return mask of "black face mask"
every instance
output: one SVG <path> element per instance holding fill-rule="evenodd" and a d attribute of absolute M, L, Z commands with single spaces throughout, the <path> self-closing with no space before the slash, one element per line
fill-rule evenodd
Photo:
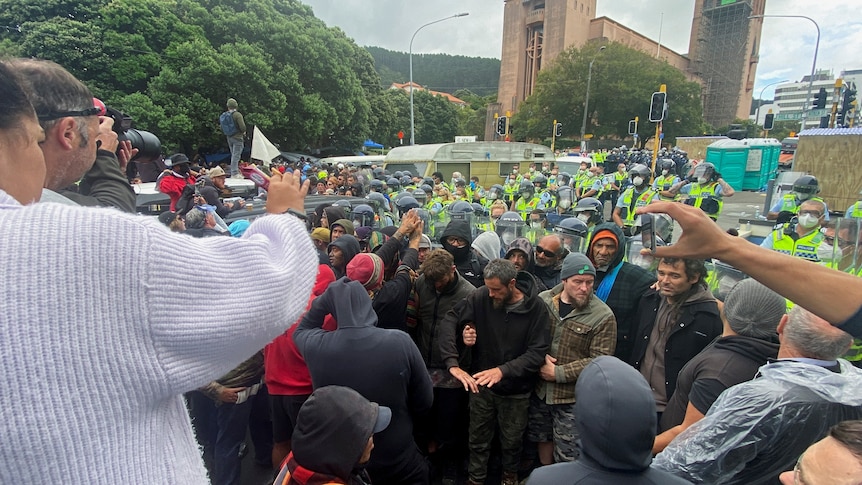
<path fill-rule="evenodd" d="M 174 171 L 182 175 L 186 175 L 188 174 L 190 169 L 188 165 L 186 164 L 182 164 L 174 168 Z"/>
<path fill-rule="evenodd" d="M 471 249 L 469 245 L 460 248 L 452 245 L 447 242 L 442 243 L 444 249 L 452 255 L 455 262 L 461 262 L 466 261 L 469 257 L 471 253 Z"/>

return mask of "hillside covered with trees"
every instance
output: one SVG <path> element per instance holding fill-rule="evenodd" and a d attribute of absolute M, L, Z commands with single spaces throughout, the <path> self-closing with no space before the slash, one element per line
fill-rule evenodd
<path fill-rule="evenodd" d="M 413 81 L 432 90 L 453 93 L 458 90 L 467 90 L 480 96 L 496 95 L 500 72 L 500 60 L 489 58 L 458 56 L 443 54 L 419 54 L 413 53 Z M 385 88 L 394 82 L 405 83 L 409 81 L 409 54 L 376 47 L 365 47 L 374 59 L 376 69 Z"/>

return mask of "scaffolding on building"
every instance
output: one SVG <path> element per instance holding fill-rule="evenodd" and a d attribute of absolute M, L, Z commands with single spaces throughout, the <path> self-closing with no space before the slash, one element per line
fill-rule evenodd
<path fill-rule="evenodd" d="M 748 17 L 753 13 L 752 0 L 703 0 L 703 8 L 698 29 L 696 51 L 692 57 L 692 72 L 703 81 L 703 108 L 705 120 L 715 127 L 729 125 L 735 118 L 746 71 L 746 64 L 751 58 L 756 62 L 757 46 L 751 46 L 751 56 L 747 48 L 751 21 Z"/>

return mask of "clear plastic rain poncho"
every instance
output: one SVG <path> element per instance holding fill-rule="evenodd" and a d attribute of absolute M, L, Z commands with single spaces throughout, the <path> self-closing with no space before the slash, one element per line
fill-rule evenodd
<path fill-rule="evenodd" d="M 841 372 L 837 373 L 813 364 L 782 360 L 760 367 L 759 377 L 728 389 L 722 393 L 704 418 L 685 430 L 662 452 L 657 455 L 652 466 L 689 480 L 693 483 L 750 485 L 765 483 L 777 483 L 777 475 L 792 468 L 806 448 L 826 435 L 830 427 L 842 421 L 862 419 L 862 371 L 840 359 Z"/>

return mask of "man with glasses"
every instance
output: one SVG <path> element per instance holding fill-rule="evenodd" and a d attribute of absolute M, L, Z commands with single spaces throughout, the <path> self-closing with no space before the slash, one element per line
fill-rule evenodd
<path fill-rule="evenodd" d="M 802 203 L 797 216 L 789 222 L 776 229 L 761 242 L 761 247 L 774 250 L 781 253 L 786 254 L 819 263 L 821 260 L 818 254 L 818 248 L 824 241 L 824 236 L 820 231 L 820 227 L 824 219 L 824 205 L 814 200 L 807 200 Z"/>
<path fill-rule="evenodd" d="M 560 275 L 563 259 L 566 255 L 566 251 L 563 246 L 561 236 L 552 233 L 541 238 L 535 248 L 535 260 L 534 275 L 544 284 L 546 288 L 551 289 L 558 285 L 561 281 Z"/>
<path fill-rule="evenodd" d="M 591 261 L 582 253 L 571 253 L 563 261 L 560 275 L 562 283 L 538 295 L 549 310 L 551 344 L 539 372 L 541 381 L 531 397 L 528 434 L 529 439 L 538 443 L 540 465 L 548 465 L 555 462 L 573 461 L 578 455 L 575 443 L 578 438 L 574 416 L 575 388 L 579 374 L 596 356 L 613 354 L 616 343 L 616 320 L 610 308 L 592 293 L 597 271 Z"/>
<path fill-rule="evenodd" d="M 831 428 L 828 436 L 812 445 L 799 457 L 793 470 L 782 473 L 779 477 L 782 485 L 816 485 L 820 484 L 843 485 L 858 485 L 862 476 L 862 421 L 853 420 L 839 423 Z"/>
<path fill-rule="evenodd" d="M 45 141 L 41 146 L 44 155 L 47 171 L 41 201 L 90 206 L 110 206 L 134 214 L 136 207 L 136 197 L 124 173 L 126 164 L 137 153 L 128 141 L 120 142 L 113 128 L 113 119 L 105 116 L 104 108 L 94 107 L 94 99 L 89 89 L 61 66 L 49 61 L 30 59 L 17 59 L 9 62 L 22 78 L 46 136 Z"/>

